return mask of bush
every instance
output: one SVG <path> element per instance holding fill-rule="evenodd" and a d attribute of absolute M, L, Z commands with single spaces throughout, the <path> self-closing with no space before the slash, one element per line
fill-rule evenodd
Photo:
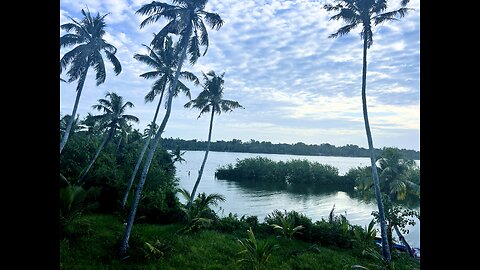
<path fill-rule="evenodd" d="M 237 214 L 235 214 L 229 213 L 229 215 L 225 217 L 218 219 L 218 220 L 214 226 L 215 228 L 216 229 L 222 232 L 225 232 L 230 233 L 236 231 L 242 231 L 248 228 L 247 223 L 244 221 L 238 218 Z M 242 218 L 243 220 L 243 215 Z"/>
<path fill-rule="evenodd" d="M 300 185 L 305 184 L 320 187 L 329 186 L 353 188 L 355 183 L 349 178 L 340 177 L 338 174 L 338 169 L 330 165 L 326 165 L 306 160 L 295 159 L 284 162 L 282 161 L 276 162 L 264 157 L 257 157 L 255 158 L 248 158 L 241 160 L 237 160 L 236 165 L 228 164 L 217 169 L 215 173 L 216 177 L 220 179 L 239 181 L 250 181 L 266 183 L 274 183 L 285 186 L 288 185 Z"/>

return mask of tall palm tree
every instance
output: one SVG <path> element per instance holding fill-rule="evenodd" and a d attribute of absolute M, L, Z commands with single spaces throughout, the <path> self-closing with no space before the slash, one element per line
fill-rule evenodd
<path fill-rule="evenodd" d="M 208 0 L 172 0 L 174 5 L 154 1 L 149 4 L 144 5 L 135 13 L 148 16 L 140 25 L 141 28 L 162 18 L 165 18 L 170 21 L 157 33 L 151 43 L 155 47 L 162 44 L 161 40 L 165 39 L 169 33 L 180 35 L 179 42 L 179 56 L 173 85 L 169 90 L 177 89 L 178 79 L 180 75 L 183 63 L 187 55 L 187 49 L 190 62 L 193 65 L 200 55 L 199 46 L 205 46 L 204 56 L 208 48 L 209 43 L 207 30 L 204 21 L 213 28 L 219 29 L 223 25 L 223 21 L 218 14 L 205 11 L 204 9 Z M 137 186 L 134 199 L 129 215 L 124 235 L 119 250 L 119 256 L 123 257 L 126 252 L 130 235 L 143 186 L 156 148 L 170 116 L 173 96 L 170 93 L 167 103 L 167 109 L 158 131 L 157 132 L 152 146 L 146 158 L 144 167 Z"/>
<path fill-rule="evenodd" d="M 98 13 L 93 18 L 88 10 L 86 11 L 82 9 L 83 19 L 79 22 L 70 17 L 73 23 L 65 23 L 59 27 L 69 33 L 60 37 L 60 48 L 78 45 L 68 52 L 64 54 L 60 61 L 60 73 L 65 69 L 69 68 L 66 74 L 68 77 L 68 82 L 78 80 L 76 100 L 71 115 L 76 115 L 76 113 L 86 77 L 90 66 L 94 67 L 96 78 L 96 86 L 104 83 L 106 76 L 105 66 L 102 54 L 103 51 L 104 55 L 113 65 L 115 74 L 118 75 L 122 70 L 120 62 L 115 56 L 117 49 L 103 39 L 106 25 L 104 19 L 108 14 L 102 16 Z M 73 119 L 68 124 L 64 135 L 60 143 L 60 155 L 68 139 Z"/>
<path fill-rule="evenodd" d="M 123 97 L 113 93 L 107 93 L 105 97 L 111 100 L 103 99 L 98 99 L 99 104 L 91 106 L 99 111 L 103 110 L 104 114 L 100 115 L 95 115 L 91 117 L 92 121 L 100 123 L 100 128 L 103 130 L 108 130 L 95 155 L 88 165 L 79 179 L 79 183 L 81 184 L 102 150 L 114 136 L 116 130 L 122 130 L 127 128 L 129 122 L 139 122 L 138 118 L 132 115 L 124 114 L 128 106 L 129 107 L 135 107 L 130 101 L 123 103 Z"/>
<path fill-rule="evenodd" d="M 199 119 L 202 114 L 211 112 L 210 117 L 210 122 L 208 139 L 205 154 L 194 186 L 190 197 L 191 199 L 189 203 L 190 207 L 201 179 L 208 155 L 211 139 L 214 115 L 216 112 L 219 116 L 223 112 L 229 112 L 236 108 L 243 108 L 238 102 L 230 100 L 223 99 L 224 81 L 223 77 L 224 73 L 219 76 L 213 71 L 211 71 L 206 74 L 203 73 L 204 81 L 203 85 L 203 90 L 196 99 L 190 101 L 183 106 L 186 108 L 196 108 L 200 110 Z"/>
<path fill-rule="evenodd" d="M 123 208 L 127 201 L 132 186 L 151 139 L 158 128 L 156 121 L 162 100 L 167 84 L 172 88 L 175 77 L 175 71 L 178 61 L 178 46 L 174 48 L 172 38 L 168 37 L 163 40 L 163 44 L 160 48 L 154 49 L 144 45 L 148 49 L 149 53 L 148 55 L 135 54 L 134 58 L 146 64 L 155 70 L 139 75 L 146 79 L 157 79 L 153 84 L 151 91 L 149 91 L 145 97 L 145 102 L 152 102 L 157 95 L 160 94 L 160 98 L 152 121 L 148 126 L 148 132 L 145 138 L 145 142 L 136 164 L 133 172 L 129 180 L 127 188 L 122 203 Z M 180 81 L 178 81 L 176 90 L 172 92 L 174 97 L 181 91 L 191 100 L 190 89 Z M 199 79 L 192 73 L 187 71 L 183 71 L 179 73 L 181 77 L 190 81 L 193 81 L 195 85 L 199 85 Z"/>
<path fill-rule="evenodd" d="M 362 81 L 362 97 L 363 113 L 368 144 L 369 148 L 372 172 L 377 203 L 379 211 L 382 243 L 382 249 L 383 255 L 389 263 L 391 260 L 391 255 L 388 243 L 384 210 L 381 195 L 378 173 L 375 164 L 375 156 L 373 142 L 369 124 L 367 109 L 366 90 L 367 56 L 367 51 L 373 43 L 373 34 L 372 27 L 387 21 L 396 20 L 396 16 L 403 17 L 409 9 L 405 7 L 410 0 L 402 0 L 400 9 L 394 11 L 386 12 L 387 6 L 387 0 L 334 0 L 338 5 L 327 4 L 323 7 L 328 11 L 339 11 L 339 13 L 331 17 L 330 20 L 344 20 L 347 24 L 334 33 L 329 36 L 329 38 L 336 38 L 345 35 L 361 24 L 362 28 L 360 35 L 363 40 L 363 58 Z"/>

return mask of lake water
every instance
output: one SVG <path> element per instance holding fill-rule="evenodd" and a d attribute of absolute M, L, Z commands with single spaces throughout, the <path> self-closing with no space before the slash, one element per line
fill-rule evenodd
<path fill-rule="evenodd" d="M 294 210 L 311 218 L 313 222 L 322 218 L 327 219 L 334 204 L 336 213 L 345 215 L 351 224 L 365 226 L 373 219 L 372 212 L 378 210 L 375 202 L 368 203 L 352 197 L 348 193 L 341 191 L 324 191 L 320 192 L 313 190 L 283 190 L 268 186 L 261 186 L 216 179 L 214 175 L 216 169 L 223 165 L 236 163 L 237 159 L 241 159 L 259 156 L 269 158 L 275 161 L 285 161 L 293 159 L 304 159 L 334 166 L 339 169 L 339 174 L 343 175 L 351 168 L 370 165 L 370 159 L 361 157 L 302 156 L 294 155 L 218 152 L 209 152 L 202 178 L 197 190 L 197 194 L 204 192 L 208 194 L 213 193 L 219 193 L 225 196 L 226 201 L 213 208 L 220 217 L 227 216 L 230 212 L 235 213 L 240 217 L 244 215 L 256 215 L 260 222 L 264 222 L 264 217 L 276 209 L 289 211 Z M 204 151 L 188 151 L 182 156 L 187 162 L 175 163 L 180 187 L 191 191 L 196 180 L 204 155 Z M 420 222 L 417 218 L 415 226 L 406 225 L 409 233 L 404 235 L 406 240 L 411 246 L 420 248 Z M 420 161 L 416 160 L 417 164 L 420 165 Z"/>

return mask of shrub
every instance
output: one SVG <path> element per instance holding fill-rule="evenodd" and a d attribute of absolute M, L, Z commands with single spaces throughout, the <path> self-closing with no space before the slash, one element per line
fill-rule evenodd
<path fill-rule="evenodd" d="M 247 228 L 247 223 L 242 220 L 245 217 L 241 216 L 243 217 L 239 220 L 237 214 L 235 214 L 229 213 L 229 215 L 225 217 L 218 219 L 218 220 L 215 225 L 215 228 L 220 231 L 223 232 L 231 233 L 231 232 L 243 230 Z"/>
<path fill-rule="evenodd" d="M 243 240 L 237 240 L 237 243 L 241 246 L 241 251 L 237 254 L 243 256 L 243 258 L 236 261 L 242 266 L 251 269 L 259 270 L 264 268 L 273 251 L 278 248 L 278 245 L 266 241 L 262 242 L 257 241 L 251 228 L 247 229 L 248 239 Z"/>

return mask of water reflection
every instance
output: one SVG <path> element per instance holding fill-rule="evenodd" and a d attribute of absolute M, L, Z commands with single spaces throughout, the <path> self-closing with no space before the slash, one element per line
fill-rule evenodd
<path fill-rule="evenodd" d="M 356 195 L 353 190 L 341 190 L 325 187 L 317 187 L 297 185 L 291 186 L 274 185 L 269 183 L 238 182 L 216 179 L 214 175 L 216 168 L 230 163 L 235 164 L 236 159 L 241 159 L 259 156 L 270 158 L 275 161 L 296 159 L 300 156 L 242 153 L 210 152 L 197 193 L 219 193 L 225 196 L 226 201 L 214 208 L 220 216 L 225 216 L 229 213 L 235 213 L 240 216 L 245 215 L 249 216 L 254 215 L 261 221 L 275 209 L 300 212 L 314 220 L 328 219 L 328 215 L 335 203 L 335 214 L 345 214 L 351 224 L 366 226 L 373 219 L 372 212 L 378 210 L 373 196 L 373 200 Z M 176 164 L 180 187 L 191 190 L 197 177 L 197 172 L 200 167 L 204 152 L 200 151 L 187 151 L 184 156 L 186 163 Z M 309 160 L 331 165 L 339 168 L 339 173 L 344 174 L 351 168 L 368 164 L 369 158 L 327 157 L 304 157 Z M 417 225 L 407 227 L 411 232 L 404 236 L 413 247 L 420 247 L 420 222 L 416 219 Z"/>

